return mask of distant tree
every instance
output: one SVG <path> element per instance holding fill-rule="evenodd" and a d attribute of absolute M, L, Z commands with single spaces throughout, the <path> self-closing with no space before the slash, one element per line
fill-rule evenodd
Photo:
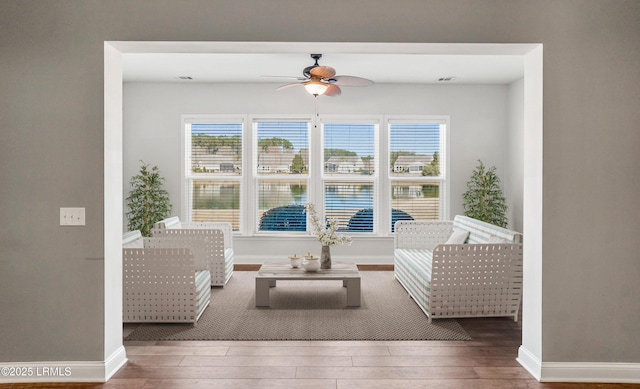
<path fill-rule="evenodd" d="M 290 149 L 294 149 L 293 144 L 289 140 L 281 138 L 275 137 L 267 138 L 258 140 L 258 147 L 259 147 L 266 151 L 269 147 L 279 147 L 283 150 Z"/>
<path fill-rule="evenodd" d="M 422 193 L 425 198 L 438 198 L 439 196 L 439 185 L 437 184 L 427 184 L 422 186 Z"/>
<path fill-rule="evenodd" d="M 358 156 L 357 152 L 347 150 L 343 149 L 325 149 L 324 152 L 324 159 L 325 163 L 330 157 L 337 156 Z"/>
<path fill-rule="evenodd" d="M 205 147 L 210 154 L 216 154 L 221 147 L 228 147 L 234 150 L 236 154 L 240 153 L 242 146 L 242 140 L 241 136 L 237 135 L 231 136 L 214 136 L 203 134 L 192 134 L 192 146 Z"/>
<path fill-rule="evenodd" d="M 436 150 L 433 155 L 432 161 L 427 165 L 423 168 L 422 175 L 425 176 L 439 176 L 440 174 L 439 158 L 439 154 Z"/>
<path fill-rule="evenodd" d="M 298 173 L 296 174 L 302 173 L 306 171 L 306 168 L 303 160 L 300 154 L 296 154 L 293 159 L 292 161 L 291 170 L 292 173 Z"/>
<path fill-rule="evenodd" d="M 302 185 L 295 184 L 291 184 L 290 187 L 290 191 L 293 197 L 296 201 L 301 201 L 306 193 L 306 186 Z"/>

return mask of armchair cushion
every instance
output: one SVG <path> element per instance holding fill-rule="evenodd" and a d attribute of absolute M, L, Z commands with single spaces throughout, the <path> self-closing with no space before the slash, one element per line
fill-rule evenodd
<path fill-rule="evenodd" d="M 123 236 L 123 248 L 144 248 L 144 240 L 140 231 L 139 230 L 135 230 L 125 233 Z"/>
<path fill-rule="evenodd" d="M 196 303 L 197 311 L 200 315 L 208 304 L 209 304 L 211 295 L 211 279 L 210 272 L 206 270 L 195 271 L 196 295 Z"/>
<path fill-rule="evenodd" d="M 466 241 L 469 235 L 469 231 L 463 230 L 455 230 L 451 235 L 445 243 L 446 244 L 464 244 Z"/>

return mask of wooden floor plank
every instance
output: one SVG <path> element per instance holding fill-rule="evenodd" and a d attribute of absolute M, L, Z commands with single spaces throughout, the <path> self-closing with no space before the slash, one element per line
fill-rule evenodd
<path fill-rule="evenodd" d="M 226 355 L 230 347 L 200 347 L 178 346 L 173 347 L 171 346 L 129 346 L 125 348 L 128 355 Z"/>
<path fill-rule="evenodd" d="M 228 356 L 185 356 L 179 365 L 184 366 L 297 366 L 353 366 L 352 356 L 234 356 L 230 355 Z"/>
<path fill-rule="evenodd" d="M 517 348 L 511 347 L 430 347 L 432 346 L 419 347 L 389 346 L 389 351 L 391 355 L 399 355 L 444 356 L 503 356 L 516 358 L 517 354 Z"/>
<path fill-rule="evenodd" d="M 426 379 L 456 377 L 458 378 L 475 379 L 479 378 L 478 374 L 470 367 L 418 367 L 414 366 L 408 367 L 319 367 L 301 367 L 297 368 L 296 378 L 325 378 L 348 379 Z"/>
<path fill-rule="evenodd" d="M 128 354 L 128 362 L 130 365 L 143 366 L 179 366 L 186 356 L 182 355 L 140 355 Z"/>
<path fill-rule="evenodd" d="M 155 367 L 128 365 L 115 374 L 114 378 L 120 379 L 131 378 L 163 379 L 189 379 L 195 377 L 206 379 L 243 379 L 247 378 L 258 379 L 290 379 L 295 378 L 296 371 L 296 367 L 266 366 L 205 366 L 191 367 L 187 366 L 173 367 Z"/>
<path fill-rule="evenodd" d="M 230 347 L 227 355 L 256 355 L 271 356 L 275 355 L 304 356 L 342 356 L 365 355 L 389 355 L 389 348 L 385 346 L 340 347 L 338 346 L 315 346 L 301 347 L 297 346 L 289 347 L 245 347 Z"/>
<path fill-rule="evenodd" d="M 399 379 L 395 380 L 391 379 L 382 379 L 374 380 L 370 379 L 362 380 L 349 380 L 341 379 L 337 381 L 337 389 L 530 389 L 526 382 L 515 382 L 508 380 L 491 380 L 469 379 Z"/>
<path fill-rule="evenodd" d="M 218 389 L 321 389 L 336 389 L 336 380 L 327 379 L 319 380 L 290 379 L 286 380 L 261 379 L 185 379 L 181 380 L 149 380 L 143 388 L 164 389 L 177 389 L 181 388 L 196 389 L 209 389 L 213 388 Z"/>
<path fill-rule="evenodd" d="M 503 379 L 529 379 L 531 378 L 530 374 L 523 369 L 518 367 L 488 367 L 484 366 L 482 367 L 475 367 L 473 368 L 480 378 Z"/>
<path fill-rule="evenodd" d="M 477 356 L 412 356 L 397 355 L 393 356 L 352 356 L 353 366 L 367 366 L 371 367 L 380 366 L 446 366 L 454 367 L 456 366 L 463 367 L 516 367 L 521 369 L 520 365 L 515 358 L 509 357 L 495 356 L 478 358 Z"/>
<path fill-rule="evenodd" d="M 309 346 L 312 342 L 307 340 L 285 341 L 236 341 L 230 340 L 228 341 L 157 341 L 154 345 L 161 346 L 169 346 L 174 347 L 178 346 L 195 347 L 220 347 L 241 346 L 258 347 L 262 346 L 275 347 L 304 346 Z"/>

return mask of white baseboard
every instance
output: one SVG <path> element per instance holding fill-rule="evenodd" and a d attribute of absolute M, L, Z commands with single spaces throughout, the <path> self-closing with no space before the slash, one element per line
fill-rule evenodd
<path fill-rule="evenodd" d="M 63 362 L 59 361 L 41 362 L 4 362 L 0 363 L 0 383 L 22 383 L 45 382 L 105 382 L 115 374 L 127 361 L 126 354 L 124 346 L 122 346 L 104 361 L 75 361 Z"/>
<path fill-rule="evenodd" d="M 128 360 L 126 356 L 126 351 L 124 345 L 122 345 L 105 360 L 104 373 L 105 382 L 111 378 L 116 372 L 126 364 Z"/>
<path fill-rule="evenodd" d="M 640 363 L 573 362 L 542 362 L 534 355 L 522 346 L 520 346 L 517 361 L 536 379 L 541 382 L 580 382 L 603 383 L 629 383 L 640 384 Z"/>
<path fill-rule="evenodd" d="M 631 383 L 640 384 L 640 363 L 609 363 L 575 362 L 565 363 L 557 362 L 544 362 L 542 365 L 542 377 L 541 382 L 582 382 L 605 383 Z"/>
<path fill-rule="evenodd" d="M 518 355 L 517 360 L 536 380 L 540 381 L 541 375 L 541 362 L 534 354 L 527 350 L 524 346 L 520 346 L 518 351 Z"/>

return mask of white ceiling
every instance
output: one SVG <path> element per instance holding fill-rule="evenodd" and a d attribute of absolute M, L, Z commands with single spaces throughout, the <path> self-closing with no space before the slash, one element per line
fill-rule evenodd
<path fill-rule="evenodd" d="M 339 75 L 348 75 L 368 78 L 377 83 L 415 83 L 424 84 L 439 83 L 438 78 L 456 77 L 446 84 L 506 84 L 522 78 L 524 73 L 523 59 L 522 55 L 512 55 L 393 53 L 360 53 L 356 54 L 340 52 L 332 53 L 325 52 L 319 64 L 334 67 Z M 296 81 L 287 77 L 300 77 L 304 68 L 313 64 L 310 53 L 245 53 L 229 52 L 221 53 L 182 52 L 178 53 L 123 53 L 123 81 L 128 82 L 208 82 L 277 83 L 284 84 Z M 179 77 L 192 77 L 192 80 L 184 80 Z"/>

